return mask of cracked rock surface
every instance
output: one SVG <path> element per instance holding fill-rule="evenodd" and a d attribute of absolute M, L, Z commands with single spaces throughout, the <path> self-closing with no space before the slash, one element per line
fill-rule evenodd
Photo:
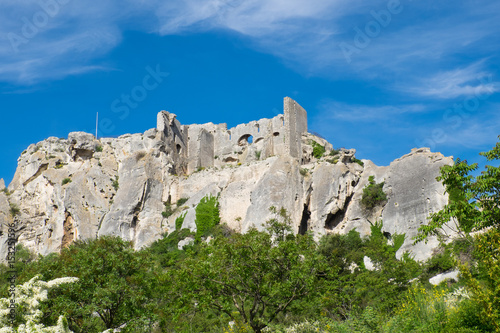
<path fill-rule="evenodd" d="M 380 167 L 367 160 L 361 165 L 352 161 L 356 150 L 343 150 L 331 157 L 332 145 L 308 133 L 302 136 L 303 157 L 299 159 L 284 155 L 257 157 L 251 144 L 242 147 L 242 156 L 250 156 L 238 164 L 231 160 L 187 175 L 180 173 L 174 152 L 167 147 L 155 128 L 144 133 L 96 140 L 93 135 L 80 132 L 70 133 L 68 139 L 49 138 L 31 146 L 20 156 L 14 179 L 5 191 L 0 192 L 0 258 L 4 261 L 7 251 L 7 232 L 9 223 L 15 223 L 17 240 L 33 251 L 43 255 L 59 251 L 76 240 L 93 238 L 104 235 L 116 235 L 133 242 L 136 249 L 146 246 L 175 229 L 175 220 L 181 214 L 185 215 L 183 227 L 195 230 L 195 207 L 202 198 L 209 194 L 219 197 L 221 221 L 239 232 L 245 232 L 253 227 L 262 230 L 266 221 L 271 217 L 269 206 L 284 207 L 290 214 L 295 232 L 312 232 L 317 240 L 326 233 L 346 233 L 354 228 L 364 235 L 370 233 L 370 223 L 383 219 L 384 229 L 388 234 L 406 233 L 407 239 L 399 253 L 410 250 L 418 260 L 427 258 L 437 244 L 435 240 L 414 246 L 411 239 L 430 213 L 441 209 L 447 201 L 443 186 L 435 180 L 441 166 L 453 163 L 452 159 L 425 149 L 417 149 L 386 166 Z M 367 184 L 370 175 L 378 182 L 385 181 L 384 190 L 389 198 L 385 204 L 368 211 L 360 205 L 363 189 Z M 318 159 L 312 155 L 311 138 L 327 148 L 325 156 Z M 170 203 L 175 212 L 166 218 L 162 216 L 166 203 Z M 182 198 L 189 199 L 177 208 L 176 201 Z M 11 207 L 18 207 L 20 211 L 12 213 Z M 0 181 L 0 191 L 5 185 Z"/>

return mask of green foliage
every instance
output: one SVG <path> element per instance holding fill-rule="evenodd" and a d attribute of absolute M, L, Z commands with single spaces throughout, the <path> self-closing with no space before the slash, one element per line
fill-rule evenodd
<path fill-rule="evenodd" d="M 64 164 L 62 163 L 55 163 L 57 164 L 53 167 L 56 169 L 60 169 L 64 167 Z"/>
<path fill-rule="evenodd" d="M 65 185 L 72 182 L 73 181 L 69 178 L 64 178 L 62 181 L 62 185 Z"/>
<path fill-rule="evenodd" d="M 169 217 L 173 214 L 175 210 L 172 207 L 170 202 L 166 202 L 164 203 L 165 209 L 162 213 L 162 215 L 164 218 L 168 218 Z"/>
<path fill-rule="evenodd" d="M 116 192 L 119 188 L 119 176 L 115 176 L 115 177 L 114 181 L 113 179 L 111 179 L 112 183 L 112 185 Z"/>
<path fill-rule="evenodd" d="M 8 189 L 9 188 L 5 187 L 2 189 L 2 193 L 3 192 L 8 196 L 11 194 Z"/>
<path fill-rule="evenodd" d="M 326 161 L 332 164 L 337 164 L 338 162 L 338 158 L 333 158 L 331 159 L 326 159 Z"/>
<path fill-rule="evenodd" d="M 208 244 L 201 242 L 198 255 L 190 257 L 184 262 L 181 270 L 176 272 L 182 282 L 181 297 L 185 300 L 196 304 L 200 311 L 214 310 L 225 315 L 228 319 L 248 324 L 256 332 L 261 332 L 264 327 L 276 320 L 279 315 L 288 311 L 291 305 L 298 300 L 313 297 L 319 285 L 318 276 L 324 269 L 321 258 L 315 253 L 316 246 L 313 240 L 307 236 L 292 236 L 276 243 L 270 234 L 253 229 L 245 234 L 236 234 L 229 238 L 219 236 Z"/>
<path fill-rule="evenodd" d="M 103 149 L 102 145 L 96 145 L 95 150 L 97 152 L 102 152 L 103 150 Z"/>
<path fill-rule="evenodd" d="M 176 205 L 178 207 L 182 206 L 185 203 L 190 199 L 188 198 L 181 198 L 177 200 Z"/>
<path fill-rule="evenodd" d="M 321 145 L 317 142 L 313 140 L 311 140 L 311 144 L 313 148 L 313 155 L 316 159 L 320 159 L 324 154 L 326 150 L 324 146 Z"/>
<path fill-rule="evenodd" d="M 210 195 L 201 199 L 195 210 L 196 214 L 195 222 L 197 227 L 196 240 L 201 240 L 201 237 L 206 235 L 206 233 L 212 229 L 216 225 L 220 223 L 218 196 L 217 197 Z"/>
<path fill-rule="evenodd" d="M 356 163 L 363 167 L 364 166 L 364 162 L 361 160 L 354 157 L 351 160 L 351 162 Z"/>
<path fill-rule="evenodd" d="M 446 191 L 449 195 L 449 203 L 440 211 L 431 215 L 428 225 L 422 225 L 419 229 L 419 235 L 415 238 L 416 242 L 424 240 L 430 235 L 437 235 L 446 236 L 447 234 L 443 226 L 447 223 L 447 228 L 454 227 L 455 231 L 464 237 L 472 231 L 478 231 L 487 228 L 491 226 L 498 227 L 500 219 L 500 167 L 496 167 L 487 165 L 485 169 L 477 178 L 469 174 L 477 169 L 477 163 L 469 165 L 466 160 L 463 161 L 457 158 L 453 166 L 446 165 L 441 168 L 441 174 L 436 179 L 444 184 Z M 496 161 L 500 160 L 500 141 L 489 151 L 480 153 L 480 155 L 486 157 L 487 161 Z M 451 219 L 452 225 L 448 223 Z"/>
<path fill-rule="evenodd" d="M 255 151 L 255 158 L 258 160 L 260 160 L 261 156 L 261 152 L 262 153 L 259 149 L 259 151 Z"/>
<path fill-rule="evenodd" d="M 147 250 L 153 257 L 155 261 L 159 263 L 161 267 L 171 267 L 177 265 L 185 256 L 185 252 L 178 249 L 178 245 L 179 241 L 186 239 L 184 238 L 195 236 L 189 229 L 178 229 L 167 235 L 166 235 L 161 239 L 154 242 Z"/>
<path fill-rule="evenodd" d="M 20 209 L 17 204 L 13 203 L 9 203 L 10 208 L 9 210 L 12 217 L 14 217 L 20 214 Z"/>
<path fill-rule="evenodd" d="M 0 331 L 4 333 L 50 333 L 54 332 L 63 333 L 72 333 L 69 329 L 67 320 L 63 316 L 59 316 L 56 325 L 51 327 L 47 327 L 41 322 L 43 315 L 39 308 L 41 302 L 47 300 L 47 290 L 58 286 L 62 284 L 75 282 L 77 278 L 68 277 L 57 279 L 47 282 L 40 280 L 40 276 L 35 276 L 29 281 L 20 286 L 15 286 L 15 289 L 9 298 L 0 298 Z M 14 314 L 13 318 L 10 314 Z"/>
<path fill-rule="evenodd" d="M 185 213 L 180 215 L 176 218 L 175 222 L 175 226 L 176 230 L 180 230 L 184 221 L 185 217 L 187 213 L 187 212 Z"/>
<path fill-rule="evenodd" d="M 363 189 L 363 193 L 361 203 L 365 208 L 369 209 L 373 209 L 373 208 L 386 202 L 387 198 L 386 194 L 383 190 L 384 182 L 376 183 L 373 176 L 369 176 L 369 184 Z"/>
<path fill-rule="evenodd" d="M 299 171 L 302 176 L 306 176 L 309 172 L 310 171 L 306 168 L 300 168 L 300 169 Z"/>
<path fill-rule="evenodd" d="M 334 149 L 330 152 L 331 153 L 328 155 L 333 156 L 340 154 L 340 150 Z"/>
<path fill-rule="evenodd" d="M 56 322 L 58 314 L 65 314 L 71 329 L 76 332 L 99 332 L 107 328 L 116 328 L 126 323 L 132 318 L 136 318 L 150 314 L 151 310 L 148 299 L 152 299 L 152 291 L 156 288 L 153 274 L 154 266 L 142 253 L 135 253 L 130 243 L 117 238 L 109 237 L 103 237 L 96 240 L 74 242 L 69 248 L 61 250 L 61 255 L 48 262 L 48 266 L 42 267 L 42 275 L 51 277 L 68 276 L 78 277 L 79 281 L 73 284 L 61 287 L 56 291 L 51 293 L 49 300 L 42 308 L 47 317 L 43 320 L 46 324 Z"/>
<path fill-rule="evenodd" d="M 496 332 L 500 332 L 500 283 L 499 279 L 500 273 L 500 263 L 498 259 L 500 251 L 500 231 L 496 228 L 491 228 L 486 233 L 475 236 L 475 246 L 474 253 L 476 257 L 476 261 L 475 266 L 470 267 L 466 265 L 461 265 L 460 269 L 461 273 L 464 278 L 466 285 L 473 295 L 472 300 L 478 305 L 480 321 L 485 325 L 489 323 L 493 325 Z"/>

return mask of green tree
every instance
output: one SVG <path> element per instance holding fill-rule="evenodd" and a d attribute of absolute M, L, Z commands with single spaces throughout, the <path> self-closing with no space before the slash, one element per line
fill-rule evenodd
<path fill-rule="evenodd" d="M 64 314 L 68 320 L 71 330 L 78 332 L 98 332 L 104 329 L 116 328 L 128 323 L 134 319 L 143 317 L 150 318 L 153 306 L 149 303 L 154 297 L 155 281 L 151 270 L 155 268 L 142 252 L 135 253 L 130 243 L 115 237 L 102 237 L 96 240 L 78 241 L 72 244 L 69 248 L 62 250 L 60 256 L 52 257 L 50 261 L 43 263 L 40 268 L 45 276 L 55 277 L 72 276 L 79 278 L 76 283 L 58 288 L 51 296 L 48 303 L 43 307 L 43 312 L 49 315 L 46 319 L 47 323 L 53 323 L 59 314 Z"/>
<path fill-rule="evenodd" d="M 478 168 L 477 164 L 470 165 L 464 160 L 457 159 L 453 166 L 442 166 L 440 175 L 437 180 L 442 181 L 449 196 L 449 202 L 442 210 L 431 215 L 429 224 L 419 227 L 419 235 L 415 238 L 416 242 L 425 240 L 429 235 L 450 236 L 457 234 L 469 243 L 473 253 L 472 258 L 464 262 L 459 260 L 461 274 L 467 287 L 472 293 L 471 305 L 479 307 L 479 318 L 485 326 L 493 325 L 496 332 L 500 332 L 500 283 L 498 279 L 500 272 L 499 258 L 500 248 L 500 234 L 499 230 L 500 222 L 500 167 L 487 165 L 480 175 L 476 176 L 470 174 Z M 490 151 L 479 153 L 489 162 L 498 162 L 500 158 L 500 141 Z M 480 231 L 475 236 L 471 233 Z M 449 234 L 450 229 L 453 233 Z"/>
<path fill-rule="evenodd" d="M 446 165 L 441 168 L 440 175 L 437 180 L 442 181 L 449 196 L 449 202 L 443 209 L 436 213 L 432 214 L 428 225 L 424 225 L 419 228 L 419 234 L 416 238 L 416 242 L 424 240 L 430 235 L 440 234 L 445 236 L 449 234 L 450 229 L 465 237 L 472 231 L 478 231 L 490 227 L 499 227 L 500 223 L 500 167 L 488 165 L 477 177 L 470 174 L 478 168 L 478 163 L 469 165 L 466 160 L 461 160 L 457 158 L 454 164 L 450 166 Z M 500 160 L 500 141 L 490 151 L 479 153 L 490 162 Z"/>
<path fill-rule="evenodd" d="M 196 256 L 192 256 L 183 263 L 182 269 L 176 272 L 179 281 L 183 281 L 181 294 L 185 301 L 200 309 L 209 309 L 225 314 L 234 321 L 246 323 L 256 332 L 260 332 L 281 314 L 287 312 L 291 304 L 301 299 L 312 297 L 318 289 L 318 277 L 324 269 L 321 258 L 316 251 L 316 245 L 310 237 L 299 235 L 289 235 L 283 239 L 273 237 L 268 233 L 251 229 L 245 234 L 236 234 L 229 238 L 217 237 L 208 244 L 202 242 Z"/>
<path fill-rule="evenodd" d="M 196 234 L 195 238 L 199 241 L 205 234 L 220 222 L 218 197 L 210 195 L 201 199 L 195 210 L 196 212 L 196 216 L 195 221 L 197 228 Z"/>

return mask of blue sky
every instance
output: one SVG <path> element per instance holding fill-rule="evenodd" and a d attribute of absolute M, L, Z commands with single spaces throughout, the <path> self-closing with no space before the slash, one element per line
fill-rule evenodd
<path fill-rule="evenodd" d="M 211 122 L 227 123 L 229 127 L 260 118 L 270 118 L 282 112 L 282 100 L 286 95 L 294 98 L 308 111 L 309 130 L 319 133 L 336 147 L 357 148 L 357 158 L 372 159 L 377 165 L 385 165 L 416 147 L 425 146 L 449 156 L 465 158 L 472 162 L 479 160 L 477 152 L 491 149 L 500 133 L 500 2 L 493 0 L 476 1 L 408 0 L 369 1 L 349 0 L 204 0 L 165 1 L 149 0 L 108 0 L 97 2 L 77 0 L 1 0 L 0 5 L 0 106 L 3 128 L 0 132 L 0 177 L 9 183 L 13 176 L 19 154 L 30 145 L 51 136 L 65 137 L 72 131 L 94 132 L 96 111 L 100 116 L 100 136 L 115 136 L 127 133 L 137 133 L 155 127 L 157 111 L 164 110 L 176 113 L 182 124 Z"/>

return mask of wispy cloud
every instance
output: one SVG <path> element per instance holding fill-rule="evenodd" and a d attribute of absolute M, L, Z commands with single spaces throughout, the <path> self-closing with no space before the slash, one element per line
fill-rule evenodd
<path fill-rule="evenodd" d="M 414 104 L 398 106 L 391 106 L 393 105 L 383 106 L 359 105 L 343 103 L 334 101 L 324 102 L 320 107 L 321 111 L 318 118 L 332 120 L 339 120 L 347 122 L 353 122 L 357 123 L 364 122 L 371 122 L 376 121 L 383 122 L 390 118 L 409 114 L 422 113 L 427 111 L 423 105 L 419 104 Z"/>
<path fill-rule="evenodd" d="M 474 63 L 498 52 L 497 33 L 500 27 L 500 2 L 487 0 L 480 6 L 471 1 L 451 4 L 445 1 L 424 0 L 417 2 L 401 1 L 402 8 L 368 45 L 353 56 L 352 62 L 348 65 L 339 44 L 353 42 L 356 27 L 363 30 L 367 24 L 375 20 L 371 13 L 386 10 L 388 1 L 336 0 L 329 1 L 319 0 L 183 0 L 162 1 L 156 0 L 112 0 L 89 3 L 79 0 L 70 0 L 45 22 L 34 37 L 26 38 L 29 42 L 18 45 L 18 52 L 13 52 L 11 32 L 21 36 L 26 20 L 32 22 L 35 14 L 46 12 L 39 3 L 57 3 L 57 0 L 33 1 L 4 0 L 0 5 L 0 76 L 1 81 L 24 83 L 53 78 L 60 78 L 85 69 L 99 69 L 102 65 L 95 62 L 97 58 L 110 51 L 122 41 L 122 31 L 129 29 L 164 35 L 208 31 L 214 29 L 227 29 L 247 37 L 252 47 L 279 57 L 301 74 L 331 78 L 354 78 L 364 80 L 379 80 L 390 89 L 392 82 L 404 82 L 405 86 L 412 87 L 414 93 L 430 97 L 451 98 L 467 94 L 472 89 L 488 89 L 492 87 L 478 87 L 464 80 L 475 68 L 466 63 L 457 63 L 455 56 L 460 53 Z M 445 68 L 448 72 L 435 75 L 436 70 Z"/>
<path fill-rule="evenodd" d="M 466 67 L 438 73 L 430 77 L 421 79 L 416 87 L 409 87 L 406 91 L 422 96 L 439 98 L 444 99 L 450 99 L 462 96 L 469 96 L 485 94 L 490 94 L 499 91 L 500 87 L 499 82 L 493 82 L 493 74 L 483 70 L 483 60 L 472 64 Z"/>

